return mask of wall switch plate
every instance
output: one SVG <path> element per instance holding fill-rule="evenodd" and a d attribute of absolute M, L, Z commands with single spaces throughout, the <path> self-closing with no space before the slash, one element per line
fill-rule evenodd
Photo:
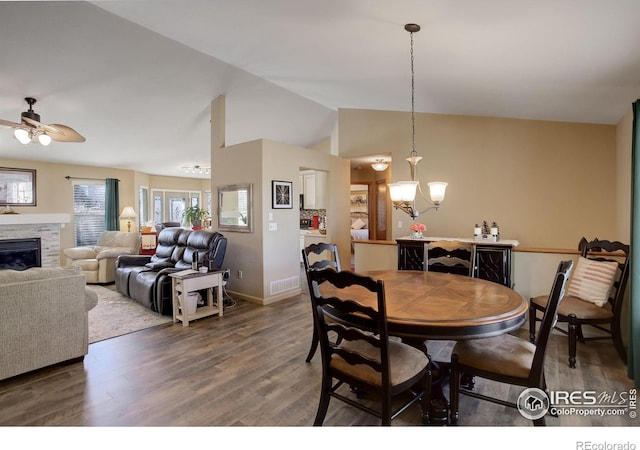
<path fill-rule="evenodd" d="M 269 231 L 277 231 L 277 222 L 270 222 L 269 225 Z"/>

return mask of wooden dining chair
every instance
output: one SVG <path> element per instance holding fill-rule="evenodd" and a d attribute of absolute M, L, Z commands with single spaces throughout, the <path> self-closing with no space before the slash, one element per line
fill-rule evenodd
<path fill-rule="evenodd" d="M 462 387 L 460 381 L 461 375 L 478 377 L 499 382 L 531 388 L 546 389 L 544 370 L 544 359 L 548 341 L 557 318 L 557 310 L 564 295 L 565 285 L 574 262 L 568 260 L 559 264 L 548 299 L 536 342 L 532 343 L 525 339 L 508 334 L 489 338 L 461 341 L 457 342 L 452 351 L 451 364 L 450 398 L 451 404 L 450 418 L 452 426 L 458 423 L 459 395 L 461 394 L 503 405 L 516 408 L 516 403 L 478 393 L 476 384 L 474 389 Z M 534 420 L 534 425 L 545 425 L 544 415 Z"/>
<path fill-rule="evenodd" d="M 577 341 L 583 342 L 591 340 L 613 339 L 615 348 L 623 361 L 627 363 L 627 354 L 622 340 L 621 325 L 622 306 L 629 273 L 629 258 L 630 246 L 616 241 L 596 240 L 589 242 L 583 237 L 578 247 L 581 254 L 568 287 L 566 296 L 558 311 L 558 322 L 568 324 L 563 328 L 556 326 L 556 330 L 568 335 L 569 355 L 569 368 L 576 368 Z M 529 321 L 530 340 L 534 342 L 536 334 L 536 325 L 540 320 L 538 313 L 545 310 L 547 299 L 543 296 L 530 298 Z M 593 327 L 600 333 L 585 338 L 583 326 Z M 602 255 L 605 251 L 609 255 Z"/>
<path fill-rule="evenodd" d="M 427 247 L 427 271 L 441 272 L 457 274 L 469 276 L 473 276 L 474 260 L 474 245 L 457 241 L 442 240 L 430 242 Z"/>
<path fill-rule="evenodd" d="M 382 425 L 390 425 L 392 420 L 416 402 L 420 402 L 423 422 L 427 422 L 428 407 L 431 385 L 430 360 L 423 352 L 399 341 L 389 339 L 387 323 L 384 282 L 349 271 L 336 272 L 330 269 L 307 272 L 311 282 L 311 296 L 319 336 L 323 368 L 320 399 L 314 425 L 322 425 L 326 416 L 331 398 L 335 398 L 381 419 Z M 349 297 L 349 288 L 370 294 L 371 304 L 365 305 Z M 377 408 L 368 401 L 362 401 L 362 393 L 367 396 L 367 400 L 379 397 L 381 405 Z M 340 339 L 340 344 L 330 341 L 330 335 L 337 334 Z M 323 295 L 320 290 L 326 286 L 331 287 L 331 293 Z M 391 403 L 396 398 L 400 403 Z"/>
<path fill-rule="evenodd" d="M 304 268 L 306 274 L 310 270 L 318 270 L 326 268 L 331 268 L 336 271 L 341 271 L 339 255 L 337 245 L 333 243 L 319 243 L 312 244 L 302 249 L 302 257 Z M 311 345 L 306 358 L 306 362 L 310 362 L 314 355 L 317 349 L 319 340 L 318 339 L 316 327 L 314 319 L 312 339 Z M 307 280 L 309 287 L 311 293 L 311 286 L 309 278 L 307 274 Z"/>

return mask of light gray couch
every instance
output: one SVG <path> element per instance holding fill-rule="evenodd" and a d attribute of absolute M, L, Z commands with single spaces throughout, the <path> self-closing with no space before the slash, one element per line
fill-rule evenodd
<path fill-rule="evenodd" d="M 82 360 L 88 352 L 88 313 L 98 302 L 97 294 L 86 287 L 85 275 L 77 268 L 59 267 L 55 268 L 31 268 L 23 271 L 7 270 L 0 270 L 0 380 L 61 362 L 72 360 Z"/>

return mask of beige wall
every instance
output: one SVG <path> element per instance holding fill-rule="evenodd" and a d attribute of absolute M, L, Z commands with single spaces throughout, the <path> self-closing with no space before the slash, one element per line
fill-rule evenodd
<path fill-rule="evenodd" d="M 484 220 L 497 222 L 501 229 L 502 239 L 517 239 L 524 247 L 575 248 L 581 237 L 617 238 L 619 234 L 617 220 L 617 195 L 616 126 L 417 113 L 416 118 L 416 150 L 424 158 L 418 166 L 418 178 L 424 186 L 427 181 L 447 181 L 449 185 L 444 205 L 439 211 L 429 211 L 416 220 L 427 225 L 427 235 L 471 237 L 473 225 Z M 411 149 L 411 130 L 410 113 L 345 109 L 339 111 L 338 133 L 340 157 L 350 157 L 391 152 L 393 160 L 392 177 L 394 181 L 409 178 L 409 165 L 404 161 Z M 404 213 L 393 210 L 392 238 L 407 235 L 411 219 Z M 423 210 L 428 204 L 419 201 L 418 208 Z"/>
<path fill-rule="evenodd" d="M 300 260 L 299 249 L 299 195 L 300 191 L 299 172 L 302 167 L 327 171 L 330 201 L 326 209 L 327 217 L 327 239 L 337 243 L 341 251 L 340 258 L 349 261 L 349 162 L 342 159 L 319 151 L 264 140 L 259 140 L 222 148 L 212 148 L 212 190 L 214 194 L 214 209 L 217 209 L 217 187 L 228 184 L 251 183 L 253 187 L 253 233 L 224 231 L 228 244 L 224 265 L 231 273 L 227 289 L 237 297 L 262 304 L 267 304 L 299 293 Z M 293 181 L 293 209 L 272 209 L 271 194 L 271 180 Z M 294 279 L 298 287 L 286 292 L 272 292 L 271 285 L 275 282 Z M 238 276 L 239 269 L 243 274 L 242 280 Z M 214 229 L 218 224 L 214 219 Z"/>
<path fill-rule="evenodd" d="M 8 167 L 32 169 L 36 169 L 36 195 L 37 205 L 33 207 L 12 207 L 16 212 L 23 214 L 67 213 L 73 218 L 73 191 L 72 182 L 64 177 L 108 179 L 115 178 L 120 179 L 119 188 L 119 201 L 121 208 L 128 205 L 134 206 L 135 212 L 139 211 L 137 191 L 139 186 L 146 186 L 150 189 L 176 189 L 203 190 L 209 188 L 209 182 L 197 179 L 174 177 L 158 177 L 128 170 L 89 166 L 52 163 L 23 160 L 0 159 L 0 167 Z M 61 248 L 73 247 L 74 243 L 73 222 L 61 230 Z"/>

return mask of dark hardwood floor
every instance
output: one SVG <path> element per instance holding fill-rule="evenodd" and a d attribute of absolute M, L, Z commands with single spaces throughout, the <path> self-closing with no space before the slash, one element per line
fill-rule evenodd
<path fill-rule="evenodd" d="M 318 352 L 310 364 L 305 362 L 312 326 L 308 295 L 304 294 L 269 306 L 259 306 L 238 300 L 236 307 L 225 310 L 224 318 L 210 317 L 194 322 L 188 328 L 172 323 L 92 344 L 84 362 L 48 368 L 0 382 L 0 426 L 310 426 L 313 422 L 320 389 L 321 367 Z M 619 359 L 611 343 L 605 341 L 579 345 L 577 370 L 568 368 L 566 336 L 553 335 L 547 357 L 547 380 L 550 389 L 612 391 L 626 391 L 634 386 L 626 375 L 626 367 Z M 531 426 L 516 410 L 462 396 L 460 407 L 460 426 Z M 570 416 L 547 417 L 547 426 L 635 426 L 639 422 L 626 416 Z M 376 419 L 333 399 L 330 405 L 325 424 L 331 426 L 379 424 Z M 480 391 L 517 398 L 521 389 L 509 389 L 479 380 L 475 387 Z M 394 425 L 407 426 L 420 425 L 419 411 L 416 405 L 395 421 Z M 429 343 L 432 356 L 440 360 L 448 360 L 448 345 Z"/>

